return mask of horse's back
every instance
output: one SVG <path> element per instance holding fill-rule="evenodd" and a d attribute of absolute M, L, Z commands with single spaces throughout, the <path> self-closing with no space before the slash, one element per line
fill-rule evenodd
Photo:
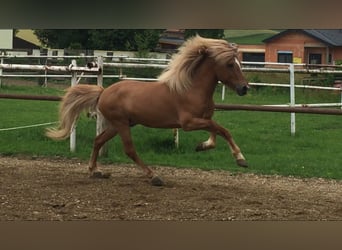
<path fill-rule="evenodd" d="M 175 99 L 169 88 L 165 84 L 158 82 L 145 82 L 125 80 L 114 84 L 105 89 L 101 95 L 98 102 L 98 107 L 102 114 L 108 119 L 118 120 L 119 119 L 124 119 L 129 120 L 130 123 L 139 124 L 151 127 L 172 127 L 176 126 L 177 114 L 177 106 L 175 102 Z"/>
<path fill-rule="evenodd" d="M 106 100 L 110 102 L 127 101 L 142 101 L 147 99 L 150 100 L 154 100 L 159 101 L 159 99 L 164 100 L 170 95 L 170 91 L 168 87 L 164 84 L 159 82 L 147 82 L 137 81 L 126 80 L 115 83 L 105 89 L 100 97 L 99 102 Z"/>

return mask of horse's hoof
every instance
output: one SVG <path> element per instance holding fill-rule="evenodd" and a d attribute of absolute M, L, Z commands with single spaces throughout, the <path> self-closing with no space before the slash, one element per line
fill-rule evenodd
<path fill-rule="evenodd" d="M 196 152 L 204 151 L 205 149 L 202 143 L 200 143 L 200 145 L 199 143 L 195 149 Z"/>
<path fill-rule="evenodd" d="M 196 152 L 204 151 L 208 150 L 213 149 L 216 147 L 214 146 L 209 145 L 205 145 L 205 143 L 200 143 L 200 145 L 199 143 L 195 149 Z"/>
<path fill-rule="evenodd" d="M 241 167 L 247 168 L 248 166 L 248 162 L 247 164 L 246 160 L 242 159 L 237 159 L 239 160 L 236 160 L 237 165 L 239 165 Z"/>
<path fill-rule="evenodd" d="M 103 173 L 99 171 L 97 172 L 93 172 L 90 177 L 91 178 L 104 179 L 108 179 L 110 177 L 110 173 Z"/>
<path fill-rule="evenodd" d="M 156 176 L 154 176 L 153 178 L 152 176 L 151 182 L 152 186 L 164 186 L 164 182 L 163 181 L 160 177 Z"/>

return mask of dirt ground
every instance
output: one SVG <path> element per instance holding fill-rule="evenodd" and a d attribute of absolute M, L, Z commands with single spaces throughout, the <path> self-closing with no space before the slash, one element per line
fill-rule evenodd
<path fill-rule="evenodd" d="M 152 167 L 162 177 L 167 185 L 160 187 L 152 186 L 139 169 L 133 165 L 107 165 L 101 166 L 104 171 L 111 173 L 111 177 L 107 179 L 90 179 L 87 172 L 87 163 L 76 160 L 38 158 L 26 157 L 0 157 L 0 221 L 15 220 L 57 220 L 61 221 L 80 220 L 169 220 L 177 221 L 192 220 L 218 221 L 225 220 L 342 220 L 342 182 L 338 181 L 319 179 L 299 179 L 290 177 L 270 176 L 262 176 L 251 174 L 235 174 L 225 171 L 204 171 L 196 169 L 180 169 L 169 167 Z"/>

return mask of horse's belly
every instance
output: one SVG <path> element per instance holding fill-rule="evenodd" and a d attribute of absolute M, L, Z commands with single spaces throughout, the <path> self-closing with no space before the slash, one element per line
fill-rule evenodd
<path fill-rule="evenodd" d="M 160 104 L 159 106 L 142 107 L 142 106 L 138 107 L 138 106 L 133 110 L 131 110 L 130 115 L 130 121 L 131 121 L 136 124 L 140 124 L 148 127 L 161 128 L 174 128 L 179 127 L 179 123 L 178 120 L 177 115 L 173 110 L 163 109 Z"/>

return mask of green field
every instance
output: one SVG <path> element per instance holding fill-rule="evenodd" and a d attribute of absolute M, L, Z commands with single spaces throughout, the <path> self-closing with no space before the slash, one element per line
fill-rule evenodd
<path fill-rule="evenodd" d="M 243 45 L 248 44 L 255 44 L 253 45 L 263 44 L 263 40 L 279 33 L 281 31 L 277 30 L 225 30 L 224 34 L 226 39 L 230 42 Z"/>
<path fill-rule="evenodd" d="M 169 165 L 177 167 L 194 167 L 207 170 L 216 169 L 228 170 L 233 173 L 240 172 L 286 175 L 305 177 L 318 177 L 338 179 L 342 179 L 342 160 L 340 156 L 342 145 L 342 120 L 340 116 L 296 114 L 297 132 L 295 136 L 290 136 L 290 113 L 271 113 L 240 111 L 216 111 L 214 119 L 230 130 L 235 140 L 242 150 L 250 165 L 249 169 L 244 169 L 237 167 L 225 142 L 219 137 L 216 149 L 204 152 L 195 152 L 195 148 L 198 143 L 208 138 L 208 133 L 202 131 L 186 132 L 180 131 L 180 145 L 178 149 L 174 148 L 172 129 L 153 129 L 137 126 L 132 129 L 137 151 L 146 163 L 152 165 Z M 44 137 L 44 127 L 38 127 L 6 131 L 0 131 L 0 155 L 23 155 L 75 158 L 87 161 L 91 152 L 92 142 L 95 135 L 95 121 L 90 119 L 83 115 L 80 120 L 77 127 L 77 149 L 75 153 L 69 153 L 69 140 L 56 142 Z M 1 118 L 0 123 L 0 129 L 42 123 L 53 122 L 57 120 L 58 102 L 16 100 L 0 99 Z M 289 95 L 288 90 L 271 88 L 252 89 L 245 97 L 240 97 L 231 91 L 227 92 L 224 103 L 259 104 L 276 104 L 289 102 Z M 341 96 L 335 93 L 304 90 L 296 91 L 297 103 L 338 102 Z M 100 161 L 104 163 L 132 163 L 122 152 L 122 145 L 118 138 L 109 142 L 109 152 L 107 157 L 101 157 Z M 18 93 L 55 94 L 62 95 L 63 91 L 48 88 L 32 87 L 4 86 L 0 91 L 10 93 Z M 221 102 L 221 86 L 218 86 L 215 97 L 217 103 Z"/>

